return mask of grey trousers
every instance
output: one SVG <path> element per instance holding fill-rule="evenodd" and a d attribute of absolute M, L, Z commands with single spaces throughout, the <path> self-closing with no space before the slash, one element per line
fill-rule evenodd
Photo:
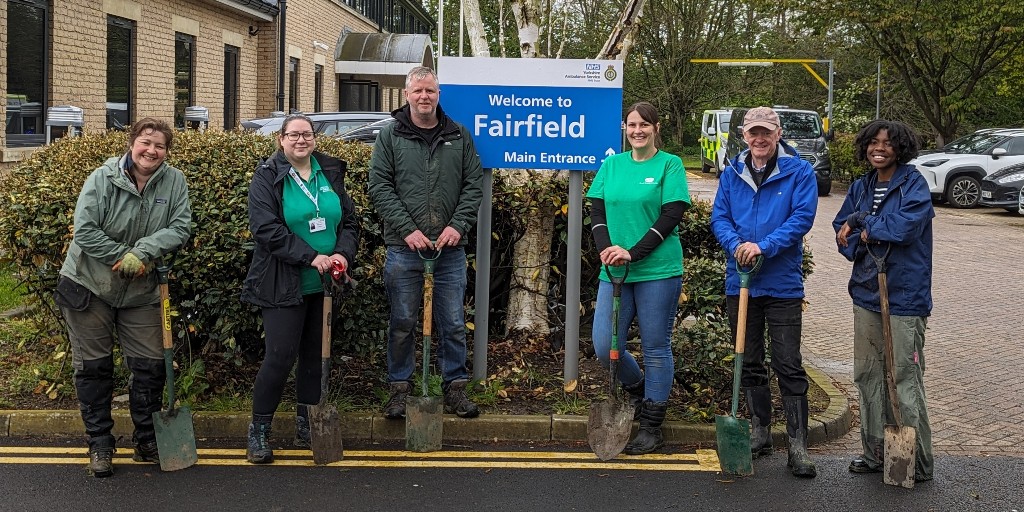
<path fill-rule="evenodd" d="M 860 394 L 861 437 L 864 460 L 873 466 L 883 464 L 884 425 L 893 423 L 885 377 L 884 341 L 880 314 L 854 305 L 854 379 Z M 903 424 L 916 429 L 916 477 L 932 477 L 934 461 L 923 378 L 925 363 L 923 348 L 927 317 L 891 316 L 891 325 L 895 366 L 895 380 Z"/>
<path fill-rule="evenodd" d="M 67 322 L 73 357 L 73 368 L 81 371 L 84 361 L 104 358 L 112 355 L 115 339 L 120 343 L 123 354 L 127 357 L 147 359 L 163 359 L 162 342 L 161 309 L 159 303 L 131 308 L 115 309 L 93 295 L 85 311 L 76 311 L 62 307 L 61 310 Z"/>

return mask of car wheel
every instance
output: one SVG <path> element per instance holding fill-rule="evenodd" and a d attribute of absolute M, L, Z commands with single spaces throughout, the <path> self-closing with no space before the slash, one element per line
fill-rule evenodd
<path fill-rule="evenodd" d="M 818 196 L 823 197 L 827 196 L 831 193 L 832 184 L 830 180 L 827 184 L 818 184 Z"/>
<path fill-rule="evenodd" d="M 703 173 L 707 173 L 711 172 L 712 167 L 706 163 L 702 162 L 701 170 Z"/>
<path fill-rule="evenodd" d="M 946 196 L 947 202 L 952 206 L 956 208 L 972 208 L 976 206 L 980 197 L 980 182 L 975 178 L 968 175 L 962 175 L 954 178 L 947 187 Z"/>

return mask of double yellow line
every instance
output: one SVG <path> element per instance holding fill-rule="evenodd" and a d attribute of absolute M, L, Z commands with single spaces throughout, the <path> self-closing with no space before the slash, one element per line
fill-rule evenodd
<path fill-rule="evenodd" d="M 484 451 L 480 452 L 458 451 L 442 451 L 426 453 L 398 451 L 347 450 L 344 460 L 326 465 L 330 467 L 417 468 L 454 468 L 563 469 L 672 471 L 694 471 L 717 472 L 721 470 L 715 450 L 699 449 L 695 453 L 659 454 L 632 456 L 623 455 L 612 461 L 602 463 L 589 453 L 567 452 Z M 84 447 L 0 447 L 0 464 L 53 464 L 84 465 L 88 463 Z M 198 465 L 217 466 L 254 466 L 245 461 L 245 449 L 199 449 Z M 269 466 L 314 466 L 309 450 L 275 450 L 275 462 Z M 142 464 L 131 461 L 130 450 L 126 449 L 114 457 L 115 465 Z"/>

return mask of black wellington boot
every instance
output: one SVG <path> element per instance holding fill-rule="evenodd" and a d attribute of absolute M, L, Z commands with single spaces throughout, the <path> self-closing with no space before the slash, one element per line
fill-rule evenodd
<path fill-rule="evenodd" d="M 765 455 L 770 455 L 773 451 L 773 442 L 770 429 L 771 425 L 771 415 L 772 411 L 771 394 L 769 386 L 744 387 L 748 412 L 751 422 L 751 433 L 750 438 L 751 450 L 753 458 Z"/>
<path fill-rule="evenodd" d="M 83 368 L 75 370 L 74 376 L 76 391 L 79 400 L 80 410 L 88 439 L 90 462 L 88 468 L 89 473 L 96 477 L 108 477 L 113 475 L 114 467 L 112 463 L 112 456 L 115 450 L 115 439 L 111 433 L 114 424 L 111 413 L 111 404 L 113 396 L 113 356 L 98 359 L 83 361 Z"/>
<path fill-rule="evenodd" d="M 623 452 L 630 455 L 639 455 L 651 453 L 662 447 L 664 442 L 661 426 L 665 419 L 667 408 L 667 402 L 654 402 L 650 400 L 646 400 L 642 403 L 639 421 L 640 427 L 636 436 L 624 448 Z"/>
<path fill-rule="evenodd" d="M 296 416 L 295 437 L 292 444 L 297 447 L 309 448 L 311 445 L 311 438 L 309 418 L 309 406 L 302 404 L 297 404 L 296 411 Z"/>
<path fill-rule="evenodd" d="M 783 402 L 787 425 L 787 431 L 789 438 L 788 465 L 793 475 L 798 477 L 811 478 L 816 477 L 816 466 L 810 458 L 807 450 L 808 418 L 808 402 L 806 396 L 783 396 Z"/>
<path fill-rule="evenodd" d="M 627 395 L 629 402 L 634 408 L 634 420 L 639 420 L 642 407 L 645 397 L 645 378 L 642 376 L 638 382 L 630 385 L 623 384 L 622 389 Z"/>
<path fill-rule="evenodd" d="M 252 423 L 248 426 L 247 447 L 247 459 L 250 463 L 259 464 L 265 464 L 273 462 L 273 453 L 270 443 L 271 427 L 273 415 L 254 415 Z"/>
<path fill-rule="evenodd" d="M 129 401 L 131 416 L 135 429 L 133 436 L 134 451 L 133 460 L 137 462 L 146 462 L 159 463 L 159 458 L 154 427 L 153 414 L 161 410 L 166 375 L 166 371 L 163 359 L 136 358 L 127 357 L 126 362 L 132 374 L 129 390 Z"/>

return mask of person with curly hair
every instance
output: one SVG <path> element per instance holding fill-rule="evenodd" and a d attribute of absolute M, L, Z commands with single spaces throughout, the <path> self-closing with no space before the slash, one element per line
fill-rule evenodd
<path fill-rule="evenodd" d="M 896 388 L 903 425 L 917 429 L 915 481 L 931 480 L 933 476 L 933 457 L 923 378 L 925 368 L 924 345 L 927 320 L 932 307 L 931 288 L 932 266 L 932 219 L 935 215 L 928 185 L 919 171 L 907 162 L 916 157 L 919 148 L 917 135 L 904 123 L 879 119 L 865 125 L 855 137 L 855 154 L 858 161 L 870 167 L 869 171 L 851 185 L 841 208 L 833 222 L 839 251 L 854 264 L 848 288 L 854 305 L 854 380 L 859 390 L 862 454 L 850 463 L 849 471 L 855 473 L 875 473 L 883 471 L 884 426 L 891 411 L 885 378 L 885 353 L 878 279 L 879 268 L 870 253 L 885 258 L 891 325 Z"/>

